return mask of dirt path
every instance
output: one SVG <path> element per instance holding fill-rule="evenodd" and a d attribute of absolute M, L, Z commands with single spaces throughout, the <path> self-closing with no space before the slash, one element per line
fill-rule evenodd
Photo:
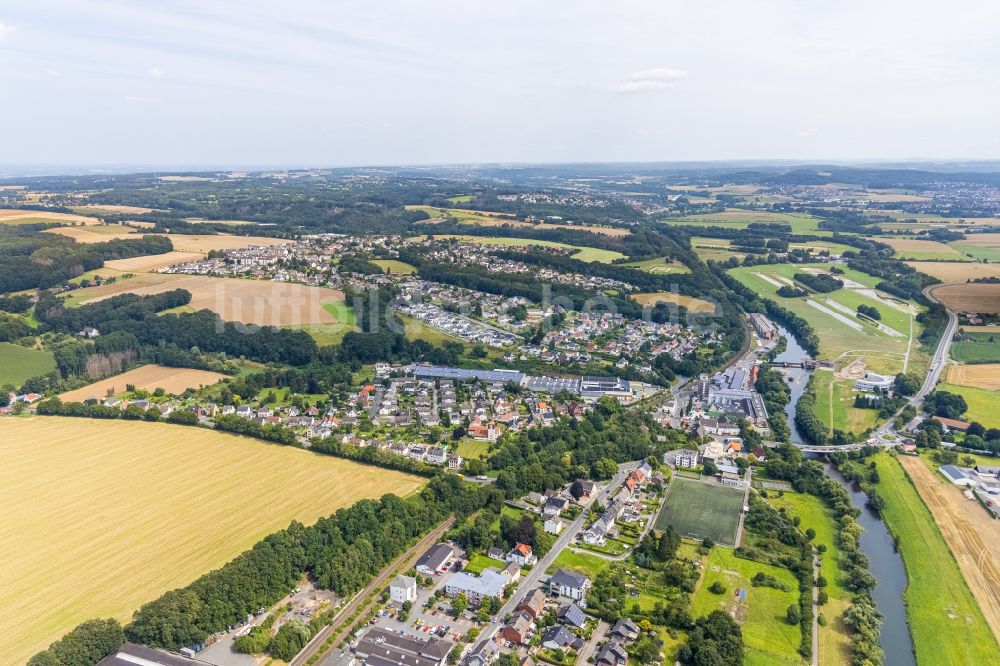
<path fill-rule="evenodd" d="M 907 346 L 903 362 L 903 367 L 902 372 L 905 373 L 907 372 L 911 351 L 913 339 L 913 318 L 912 316 L 908 318 L 909 324 L 909 333 Z"/>
<path fill-rule="evenodd" d="M 939 478 L 918 458 L 907 456 L 899 456 L 900 461 L 916 487 L 919 494 L 930 510 L 940 530 L 956 559 L 963 575 L 995 636 L 1000 642 L 1000 521 L 994 520 L 978 502 L 965 499 L 957 487 L 951 487 Z"/>

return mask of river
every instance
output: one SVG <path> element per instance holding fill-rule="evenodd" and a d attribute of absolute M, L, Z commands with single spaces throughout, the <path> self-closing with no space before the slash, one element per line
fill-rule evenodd
<path fill-rule="evenodd" d="M 871 595 L 884 619 L 878 640 L 885 656 L 884 663 L 888 666 L 915 666 L 912 642 L 907 622 L 903 597 L 907 584 L 905 569 L 886 526 L 879 516 L 867 507 L 867 497 L 863 491 L 847 482 L 839 472 L 830 465 L 825 464 L 826 473 L 848 490 L 853 505 L 862 511 L 857 521 L 863 530 L 860 540 L 860 548 L 870 561 L 869 570 L 878 582 Z M 790 378 L 791 400 L 785 408 L 791 433 L 790 440 L 794 443 L 803 443 L 794 421 L 794 406 L 802 394 L 812 371 L 798 368 L 778 369 Z M 779 333 L 787 339 L 787 349 L 776 357 L 775 361 L 798 362 L 811 358 L 785 328 L 778 324 Z"/>

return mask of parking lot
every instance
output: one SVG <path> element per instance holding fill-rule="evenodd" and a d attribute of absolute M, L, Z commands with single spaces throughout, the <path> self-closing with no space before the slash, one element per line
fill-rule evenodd
<path fill-rule="evenodd" d="M 424 606 L 438 587 L 443 587 L 445 581 L 452 571 L 434 577 L 434 587 L 428 588 L 418 587 L 417 598 L 414 602 L 406 622 L 400 622 L 398 618 L 399 604 L 389 601 L 373 622 L 373 626 L 404 635 L 424 638 L 433 635 L 453 641 L 461 641 L 468 630 L 479 623 L 465 617 L 457 619 L 451 615 L 450 598 L 442 597 L 429 609 L 425 611 Z"/>

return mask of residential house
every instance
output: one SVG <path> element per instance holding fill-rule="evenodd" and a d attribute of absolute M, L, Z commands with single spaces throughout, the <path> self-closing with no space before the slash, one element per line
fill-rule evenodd
<path fill-rule="evenodd" d="M 614 624 L 609 633 L 610 636 L 626 641 L 631 641 L 635 640 L 639 637 L 640 631 L 639 627 L 629 618 L 622 618 Z"/>
<path fill-rule="evenodd" d="M 549 517 L 559 516 L 563 510 L 567 508 L 569 504 L 568 500 L 562 497 L 548 497 L 546 500 L 542 510 L 542 516 Z"/>
<path fill-rule="evenodd" d="M 546 594 L 539 588 L 534 588 L 528 593 L 515 610 L 529 614 L 533 619 L 537 619 L 543 612 L 546 600 Z"/>
<path fill-rule="evenodd" d="M 542 640 L 542 646 L 551 650 L 562 649 L 578 649 L 583 646 L 584 641 L 561 625 L 555 625 L 548 628 L 543 635 Z"/>
<path fill-rule="evenodd" d="M 576 603 L 570 603 L 561 607 L 558 613 L 559 620 L 565 624 L 582 630 L 586 625 L 587 617 L 584 611 Z"/>
<path fill-rule="evenodd" d="M 532 547 L 526 544 L 518 543 L 507 553 L 505 560 L 508 562 L 515 562 L 522 567 L 534 565 L 537 561 L 537 557 L 534 555 Z"/>
<path fill-rule="evenodd" d="M 563 596 L 576 600 L 584 600 L 587 591 L 591 584 L 587 577 L 579 574 L 561 569 L 550 577 L 548 584 L 549 588 L 551 594 Z"/>
<path fill-rule="evenodd" d="M 595 657 L 594 662 L 597 666 L 624 666 L 628 661 L 628 654 L 624 647 L 617 641 L 610 641 L 599 649 Z"/>
<path fill-rule="evenodd" d="M 463 661 L 464 666 L 489 666 L 495 662 L 499 657 L 500 653 L 499 647 L 495 641 L 490 637 L 479 642 L 465 658 Z"/>
<path fill-rule="evenodd" d="M 532 627 L 533 618 L 525 612 L 516 612 L 500 631 L 504 639 L 515 645 L 524 644 L 528 642 Z"/>
<path fill-rule="evenodd" d="M 582 494 L 580 498 L 581 501 L 591 498 L 596 490 L 597 486 L 596 482 L 588 480 L 579 480 L 582 490 Z"/>
<path fill-rule="evenodd" d="M 448 458 L 448 451 L 447 447 L 438 446 L 434 447 L 431 447 L 427 450 L 426 457 L 427 462 L 435 464 L 444 464 Z"/>
<path fill-rule="evenodd" d="M 417 588 L 416 579 L 408 576 L 400 575 L 395 578 L 390 585 L 390 597 L 392 601 L 401 604 L 408 601 L 412 602 L 416 599 L 417 593 Z"/>
<path fill-rule="evenodd" d="M 521 575 L 521 569 L 519 563 L 511 561 L 500 573 L 508 578 L 511 583 L 515 582 L 519 580 Z"/>
<path fill-rule="evenodd" d="M 556 535 L 560 534 L 564 526 L 564 523 L 562 519 L 558 517 L 551 517 L 546 519 L 543 525 L 543 528 L 546 533 Z"/>

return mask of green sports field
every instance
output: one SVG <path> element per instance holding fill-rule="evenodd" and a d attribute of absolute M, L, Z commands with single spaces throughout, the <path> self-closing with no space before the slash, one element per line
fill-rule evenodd
<path fill-rule="evenodd" d="M 731 546 L 735 544 L 736 532 L 744 500 L 744 490 L 678 477 L 674 477 L 670 482 L 663 507 L 655 520 L 655 529 L 664 530 L 670 525 L 681 535 L 699 539 L 710 538 L 717 543 Z"/>
<path fill-rule="evenodd" d="M 9 383 L 19 387 L 29 377 L 47 374 L 56 368 L 53 353 L 46 351 L 29 349 L 12 343 L 2 342 L 0 346 L 0 385 Z"/>

